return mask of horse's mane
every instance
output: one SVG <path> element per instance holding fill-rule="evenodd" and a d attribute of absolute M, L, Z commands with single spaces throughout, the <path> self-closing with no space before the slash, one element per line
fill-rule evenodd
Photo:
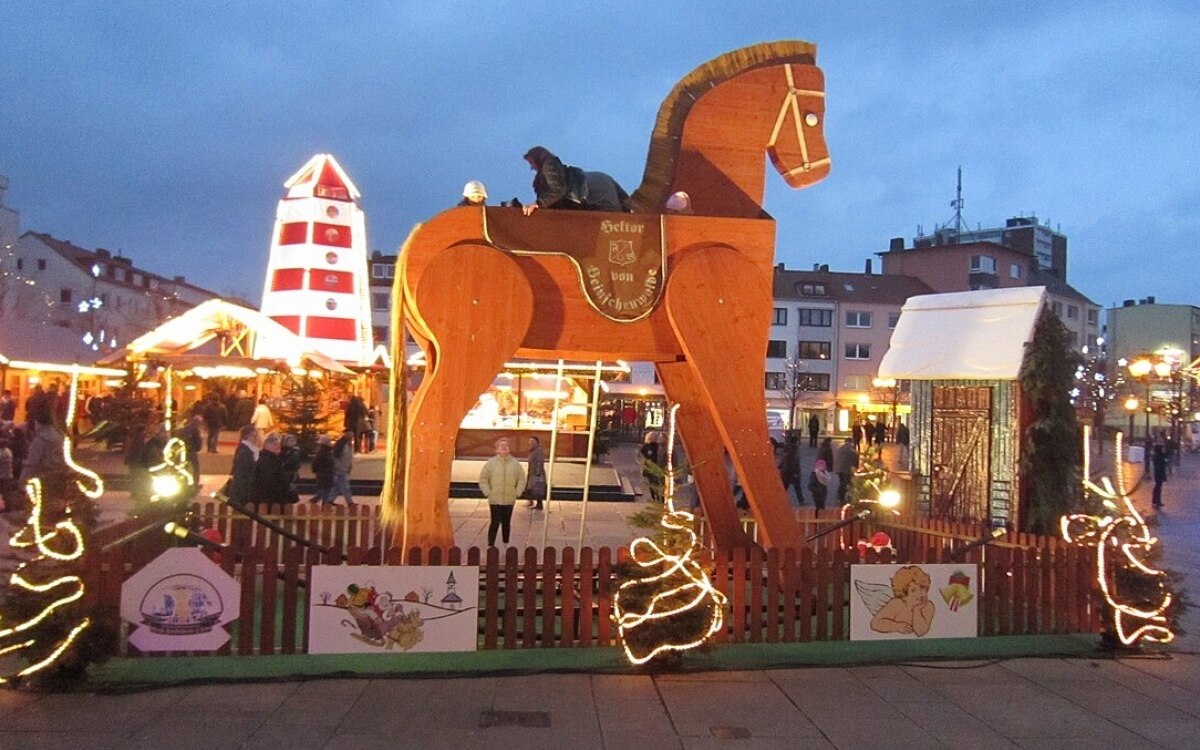
<path fill-rule="evenodd" d="M 739 74 L 756 69 L 786 63 L 815 64 L 817 46 L 813 44 L 801 41 L 780 41 L 756 44 L 723 54 L 699 66 L 676 84 L 661 105 L 651 136 L 646 166 L 641 184 L 630 199 L 637 211 L 656 212 L 661 211 L 669 193 L 681 144 L 683 126 L 694 103 L 705 93 Z"/>

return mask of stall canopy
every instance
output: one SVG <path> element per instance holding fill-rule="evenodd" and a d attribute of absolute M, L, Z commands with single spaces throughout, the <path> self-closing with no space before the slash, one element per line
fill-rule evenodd
<path fill-rule="evenodd" d="M 1015 288 L 915 296 L 904 304 L 888 350 L 879 366 L 879 378 L 930 380 L 1013 380 L 1018 378 L 1026 343 L 1030 340 L 1045 297 L 1045 287 L 1021 287 Z"/>
<path fill-rule="evenodd" d="M 209 300 L 174 318 L 130 342 L 125 349 L 106 358 L 115 361 L 128 356 L 143 358 L 150 356 L 180 356 L 215 342 L 217 357 L 248 360 L 252 357 L 255 341 L 267 339 L 279 345 L 274 350 L 294 352 L 288 359 L 289 364 L 295 366 L 306 360 L 323 369 L 346 374 L 354 373 L 320 351 L 304 350 L 304 343 L 297 335 L 270 318 L 255 310 L 217 299 Z"/>

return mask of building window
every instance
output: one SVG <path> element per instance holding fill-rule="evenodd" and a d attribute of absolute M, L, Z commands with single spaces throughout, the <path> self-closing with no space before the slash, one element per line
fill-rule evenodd
<path fill-rule="evenodd" d="M 798 341 L 798 358 L 802 359 L 827 360 L 831 357 L 831 343 L 818 341 Z"/>
<path fill-rule="evenodd" d="M 1055 300 L 1052 304 L 1052 311 L 1057 315 L 1061 317 L 1063 314 L 1063 303 Z"/>
<path fill-rule="evenodd" d="M 805 283 L 801 285 L 801 294 L 804 296 L 827 296 L 826 285 L 822 283 L 814 284 Z"/>
<path fill-rule="evenodd" d="M 888 314 L 888 329 L 895 329 L 897 325 L 900 318 L 900 312 L 892 312 Z"/>
<path fill-rule="evenodd" d="M 771 358 L 787 358 L 787 348 L 786 341 L 780 340 L 770 340 L 768 344 L 766 357 Z"/>
<path fill-rule="evenodd" d="M 24 270 L 24 258 L 17 258 L 16 262 L 16 266 L 17 270 Z"/>
<path fill-rule="evenodd" d="M 787 390 L 786 374 L 781 372 L 766 372 L 764 386 L 766 390 Z"/>
<path fill-rule="evenodd" d="M 872 324 L 870 312 L 856 311 L 848 311 L 845 316 L 845 323 L 847 327 L 854 328 L 870 328 Z"/>
<path fill-rule="evenodd" d="M 798 308 L 798 323 L 800 326 L 817 327 L 831 327 L 832 323 L 833 311 L 829 309 L 811 308 Z"/>
<path fill-rule="evenodd" d="M 1067 305 L 1067 318 L 1070 320 L 1076 320 L 1078 317 L 1078 307 L 1075 305 Z"/>
<path fill-rule="evenodd" d="M 371 296 L 372 300 L 372 310 L 381 311 L 385 311 L 389 309 L 390 293 L 386 292 L 372 292 Z"/>
<path fill-rule="evenodd" d="M 126 277 L 125 269 L 121 268 L 117 268 L 114 272 L 115 278 L 118 281 L 125 281 Z"/>
<path fill-rule="evenodd" d="M 830 375 L 825 373 L 807 373 L 800 376 L 799 390 L 806 391 L 830 391 Z"/>
<path fill-rule="evenodd" d="M 872 379 L 869 375 L 850 375 L 843 378 L 843 390 L 854 391 L 866 391 L 870 388 Z"/>
<path fill-rule="evenodd" d="M 388 342 L 388 328 L 385 326 L 373 326 L 372 328 L 374 341 L 379 342 Z"/>
<path fill-rule="evenodd" d="M 72 301 L 72 289 L 60 289 L 60 303 L 65 304 L 70 304 Z"/>
<path fill-rule="evenodd" d="M 978 272 L 995 274 L 996 270 L 996 265 L 995 260 L 992 256 L 984 255 L 976 255 L 971 257 L 970 272 Z"/>
<path fill-rule="evenodd" d="M 143 286 L 144 282 L 144 278 L 142 274 L 136 272 L 133 276 L 132 283 L 136 286 Z"/>
<path fill-rule="evenodd" d="M 845 345 L 845 358 L 849 360 L 865 360 L 870 359 L 870 344 L 850 343 Z"/>
<path fill-rule="evenodd" d="M 1021 266 L 1015 263 L 1010 265 L 1010 274 L 1011 278 L 1016 279 L 1021 279 Z"/>
<path fill-rule="evenodd" d="M 46 270 L 47 264 L 46 259 L 37 259 L 37 270 L 42 271 Z"/>
<path fill-rule="evenodd" d="M 773 316 L 772 325 L 787 325 L 787 308 L 775 307 L 773 310 Z"/>
<path fill-rule="evenodd" d="M 386 270 L 386 266 L 382 264 L 372 264 L 372 278 L 379 279 L 383 279 L 387 278 Z"/>
<path fill-rule="evenodd" d="M 1094 309 L 1088 309 L 1086 314 L 1087 320 L 1087 325 L 1094 326 L 1098 325 L 1098 310 Z"/>

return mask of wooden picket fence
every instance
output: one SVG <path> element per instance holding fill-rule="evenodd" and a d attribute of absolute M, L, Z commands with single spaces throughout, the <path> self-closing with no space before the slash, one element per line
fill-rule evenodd
<path fill-rule="evenodd" d="M 219 654 L 258 655 L 307 653 L 308 639 L 306 620 L 311 592 L 305 584 L 314 564 L 352 564 L 466 565 L 479 568 L 478 643 L 480 650 L 616 646 L 617 632 L 611 617 L 612 596 L 618 584 L 618 564 L 628 556 L 627 548 L 459 549 L 402 552 L 377 546 L 331 544 L 325 549 L 304 548 L 273 535 L 265 544 L 246 547 L 241 554 L 220 553 L 219 565 L 240 583 L 239 619 L 230 626 L 231 640 Z M 725 629 L 716 635 L 716 643 L 777 643 L 846 640 L 849 636 L 850 565 L 860 562 L 859 551 L 822 545 L 798 550 L 738 550 L 712 559 L 714 585 L 730 599 Z M 1102 614 L 1090 554 L 1043 538 L 1018 538 L 970 551 L 960 562 L 980 563 L 979 634 L 984 635 L 1098 632 Z M 167 545 L 164 535 L 152 535 L 139 544 L 114 544 L 91 553 L 89 594 L 98 617 L 114 617 L 122 583 Z M 977 536 L 977 528 L 943 529 L 899 524 L 887 527 L 901 552 L 866 553 L 863 563 L 954 563 L 954 545 Z M 332 539 L 362 539 L 362 515 L 356 515 L 338 531 L 335 521 L 303 517 L 304 522 L 329 525 Z M 139 655 L 121 637 L 121 654 Z"/>

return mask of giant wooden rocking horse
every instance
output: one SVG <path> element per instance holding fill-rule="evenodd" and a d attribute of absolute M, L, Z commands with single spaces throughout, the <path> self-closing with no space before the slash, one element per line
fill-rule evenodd
<path fill-rule="evenodd" d="M 802 42 L 777 42 L 736 50 L 702 65 L 676 85 L 659 110 L 642 184 L 632 197 L 635 214 L 543 210 L 525 218 L 519 209 L 466 207 L 447 210 L 412 231 L 399 257 L 394 306 L 426 354 L 427 372 L 411 406 L 406 426 L 393 432 L 404 454 L 391 456 L 384 515 L 396 528 L 394 547 L 452 547 L 454 540 L 447 499 L 458 424 L 512 357 L 653 361 L 669 399 L 680 404 L 679 429 L 692 463 L 698 492 L 718 548 L 751 545 L 740 526 L 725 469 L 723 449 L 730 453 L 759 526 L 759 541 L 767 547 L 799 547 L 803 542 L 774 463 L 765 422 L 764 361 L 772 312 L 775 221 L 762 209 L 766 155 L 791 187 L 803 188 L 827 176 L 831 164 L 823 133 L 824 79 L 815 64 L 816 46 Z M 663 215 L 665 201 L 674 190 L 688 192 L 696 215 Z"/>

